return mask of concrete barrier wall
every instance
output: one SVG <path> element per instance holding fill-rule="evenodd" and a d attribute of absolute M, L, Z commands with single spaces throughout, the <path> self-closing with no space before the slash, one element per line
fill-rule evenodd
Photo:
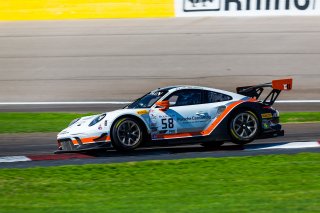
<path fill-rule="evenodd" d="M 311 16 L 320 15 L 320 0 L 175 0 L 175 15 L 178 17 L 186 17 L 209 16 Z"/>
<path fill-rule="evenodd" d="M 19 20 L 48 20 L 71 19 L 88 19 L 111 18 L 141 18 L 164 17 L 174 17 L 174 0 L 2 0 L 0 3 L 0 20 L 4 21 Z"/>

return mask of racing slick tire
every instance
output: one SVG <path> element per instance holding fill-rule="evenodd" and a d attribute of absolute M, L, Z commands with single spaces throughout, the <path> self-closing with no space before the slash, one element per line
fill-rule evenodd
<path fill-rule="evenodd" d="M 145 132 L 144 128 L 141 125 L 137 120 L 129 117 L 125 117 L 116 121 L 112 128 L 111 141 L 114 148 L 119 151 L 126 151 L 133 150 L 139 146 L 142 142 L 144 138 Z"/>
<path fill-rule="evenodd" d="M 215 141 L 213 142 L 209 142 L 201 143 L 200 145 L 207 149 L 217 149 L 223 145 L 224 143 L 225 142 Z"/>
<path fill-rule="evenodd" d="M 259 120 L 255 113 L 251 111 L 245 110 L 240 110 L 233 114 L 229 123 L 229 129 L 231 137 L 233 143 L 240 145 L 243 145 L 248 143 L 252 141 L 256 138 L 260 131 L 260 127 Z"/>

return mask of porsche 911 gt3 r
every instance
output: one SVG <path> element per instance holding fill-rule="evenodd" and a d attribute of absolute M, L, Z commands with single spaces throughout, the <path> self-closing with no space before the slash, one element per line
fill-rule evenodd
<path fill-rule="evenodd" d="M 211 88 L 195 86 L 174 86 L 157 89 L 148 93 L 122 109 L 97 115 L 82 117 L 71 122 L 69 126 L 57 135 L 58 149 L 55 153 L 79 151 L 104 148 L 114 148 L 121 151 L 132 150 L 140 146 L 163 145 L 186 143 L 199 143 L 206 147 L 218 147 L 228 140 L 238 144 L 245 144 L 259 138 L 282 136 L 284 132 L 279 123 L 279 113 L 272 106 L 282 90 L 290 90 L 292 86 L 292 79 L 275 80 L 271 83 L 237 88 L 237 93 L 230 92 Z M 258 99 L 266 87 L 273 88 L 263 100 Z"/>

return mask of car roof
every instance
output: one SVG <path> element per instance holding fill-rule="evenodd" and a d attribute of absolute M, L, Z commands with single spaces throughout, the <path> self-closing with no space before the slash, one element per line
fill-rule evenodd
<path fill-rule="evenodd" d="M 171 86 L 159 88 L 153 91 L 159 91 L 166 90 L 170 91 L 170 90 L 174 91 L 184 89 L 202 89 L 215 91 L 216 90 L 227 92 L 229 91 L 226 91 L 213 88 L 205 87 L 201 86 L 185 85 L 174 85 L 176 86 Z"/>
<path fill-rule="evenodd" d="M 177 85 L 173 86 L 170 86 L 159 88 L 153 91 L 159 91 L 166 90 L 170 91 L 171 90 L 189 89 L 212 89 L 214 88 L 209 88 L 200 86 L 186 85 Z"/>
<path fill-rule="evenodd" d="M 166 90 L 171 93 L 178 90 L 185 89 L 200 89 L 212 91 L 219 93 L 222 93 L 233 96 L 243 96 L 236 93 L 223 90 L 214 88 L 206 87 L 202 86 L 184 85 L 174 85 L 176 86 L 171 86 L 159 88 L 153 91 L 156 92 L 157 92 Z"/>

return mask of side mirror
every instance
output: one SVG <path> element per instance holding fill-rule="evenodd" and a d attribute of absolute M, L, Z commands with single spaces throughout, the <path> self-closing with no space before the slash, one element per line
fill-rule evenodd
<path fill-rule="evenodd" d="M 156 106 L 159 106 L 161 111 L 165 111 L 169 109 L 169 105 L 170 105 L 168 100 L 164 100 L 166 101 L 160 101 L 156 102 Z"/>

